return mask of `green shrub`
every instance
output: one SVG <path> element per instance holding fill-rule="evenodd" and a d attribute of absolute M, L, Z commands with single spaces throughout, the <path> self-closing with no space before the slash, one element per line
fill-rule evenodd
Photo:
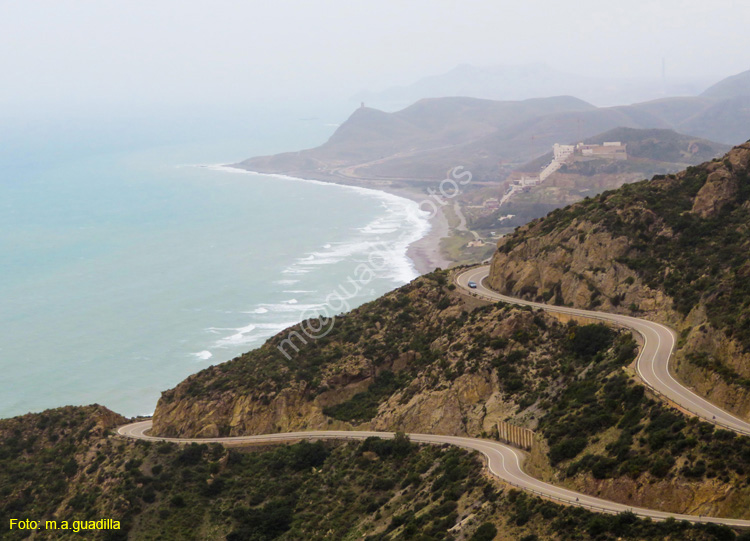
<path fill-rule="evenodd" d="M 555 443 L 550 447 L 550 452 L 549 454 L 551 463 L 555 465 L 562 461 L 574 458 L 587 446 L 588 442 L 586 437 L 582 436 L 565 437 L 562 441 Z"/>
<path fill-rule="evenodd" d="M 477 529 L 473 535 L 470 539 L 472 541 L 490 541 L 494 540 L 498 532 L 496 526 L 490 522 L 486 522 L 481 525 Z"/>

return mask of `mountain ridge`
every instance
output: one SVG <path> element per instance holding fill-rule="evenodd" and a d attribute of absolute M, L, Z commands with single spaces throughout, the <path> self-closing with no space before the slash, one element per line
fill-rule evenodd
<path fill-rule="evenodd" d="M 634 104 L 609 107 L 596 107 L 582 100 L 569 96 L 512 101 L 452 97 L 423 99 L 399 111 L 388 113 L 365 107 L 356 110 L 336 131 L 327 142 L 316 148 L 248 159 L 234 166 L 259 172 L 288 174 L 302 177 L 365 185 L 369 182 L 387 182 L 417 186 L 421 183 L 443 178 L 446 171 L 459 164 L 472 171 L 476 182 L 490 182 L 503 179 L 512 168 L 537 157 L 543 149 L 564 141 L 578 141 L 618 127 L 645 129 L 668 129 L 725 144 L 738 144 L 750 138 L 750 96 L 741 95 L 721 98 L 703 96 L 663 98 Z"/>
<path fill-rule="evenodd" d="M 667 81 L 658 78 L 648 79 L 622 79 L 599 76 L 585 76 L 565 72 L 543 63 L 480 67 L 467 64 L 461 64 L 444 73 L 424 77 L 410 84 L 391 87 L 380 92 L 362 91 L 351 98 L 357 101 L 371 101 L 385 105 L 403 105 L 424 97 L 468 96 L 496 100 L 511 100 L 562 94 L 578 95 L 590 102 L 608 105 L 619 103 L 631 103 L 655 98 L 664 94 L 696 94 L 705 87 L 705 82 L 697 80 Z"/>
<path fill-rule="evenodd" d="M 746 96 L 750 95 L 750 70 L 748 70 L 729 77 L 713 85 L 704 91 L 701 96 L 713 98 L 732 98 L 740 96 Z"/>

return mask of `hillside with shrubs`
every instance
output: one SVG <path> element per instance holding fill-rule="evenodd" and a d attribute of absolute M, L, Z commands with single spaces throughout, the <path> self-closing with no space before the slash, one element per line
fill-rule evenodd
<path fill-rule="evenodd" d="M 62 408 L 0 421 L 0 518 L 7 525 L 10 518 L 30 518 L 34 520 L 97 520 L 104 517 L 121 522 L 119 530 L 75 532 L 2 530 L 1 539 L 179 540 L 220 539 L 243 541 L 354 539 L 377 541 L 404 539 L 431 541 L 518 539 L 601 540 L 606 539 L 716 541 L 737 539 L 737 534 L 728 528 L 674 522 L 654 523 L 626 514 L 611 517 L 547 502 L 504 487 L 484 475 L 480 457 L 450 446 L 414 445 L 403 434 L 392 440 L 369 439 L 362 442 L 308 442 L 272 447 L 226 448 L 220 445 L 189 445 L 127 440 L 113 435 L 114 426 L 125 420 L 103 407 Z"/>

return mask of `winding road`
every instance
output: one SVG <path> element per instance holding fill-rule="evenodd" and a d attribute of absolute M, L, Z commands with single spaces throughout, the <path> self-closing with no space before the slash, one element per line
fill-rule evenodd
<path fill-rule="evenodd" d="M 457 284 L 473 294 L 486 299 L 530 306 L 556 312 L 608 321 L 633 329 L 643 337 L 644 343 L 636 363 L 639 375 L 647 385 L 678 405 L 707 420 L 741 433 L 750 433 L 750 423 L 737 418 L 698 396 L 675 380 L 670 373 L 668 365 L 675 343 L 675 332 L 660 324 L 632 317 L 542 304 L 503 296 L 483 286 L 489 271 L 489 266 L 471 268 L 456 277 Z M 630 511 L 639 516 L 660 520 L 671 518 L 693 522 L 723 524 L 731 527 L 750 529 L 750 520 L 735 519 L 678 514 L 629 506 L 576 492 L 541 481 L 525 473 L 522 467 L 525 455 L 522 451 L 498 442 L 476 438 L 408 433 L 413 442 L 439 445 L 448 444 L 479 452 L 485 457 L 490 473 L 512 485 L 546 498 L 611 514 Z M 171 438 L 152 436 L 147 433 L 152 427 L 151 419 L 119 427 L 118 434 L 124 437 L 156 441 L 169 441 L 179 443 L 219 443 L 232 445 L 253 444 L 272 444 L 305 440 L 361 440 L 369 437 L 392 438 L 395 434 L 386 432 L 344 431 L 314 431 L 217 438 Z M 477 288 L 468 288 L 469 281 L 477 283 Z"/>
<path fill-rule="evenodd" d="M 489 273 L 489 265 L 470 269 L 456 276 L 457 285 L 482 298 L 538 308 L 553 312 L 610 322 L 632 329 L 641 335 L 644 343 L 636 363 L 637 372 L 643 382 L 653 390 L 678 406 L 709 422 L 741 434 L 750 435 L 750 422 L 745 421 L 722 409 L 696 394 L 675 379 L 669 369 L 669 362 L 676 343 L 676 332 L 659 323 L 629 316 L 544 304 L 501 295 L 485 286 L 484 282 Z M 468 282 L 473 282 L 478 286 L 473 289 L 468 287 Z"/>

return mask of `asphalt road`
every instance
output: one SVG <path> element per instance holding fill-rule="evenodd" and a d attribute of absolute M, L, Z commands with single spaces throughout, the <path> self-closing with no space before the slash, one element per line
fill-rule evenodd
<path fill-rule="evenodd" d="M 488 265 L 470 269 L 457 276 L 458 285 L 476 295 L 491 300 L 531 306 L 551 311 L 609 321 L 632 329 L 641 334 L 644 343 L 637 361 L 638 372 L 645 383 L 677 404 L 705 419 L 741 433 L 750 433 L 750 424 L 717 407 L 681 385 L 669 372 L 669 362 L 675 343 L 675 332 L 660 324 L 633 317 L 541 304 L 504 296 L 484 287 L 483 282 L 489 271 Z M 522 468 L 525 456 L 522 451 L 495 441 L 463 437 L 422 434 L 408 434 L 413 442 L 442 445 L 448 444 L 480 452 L 486 459 L 488 469 L 493 475 L 514 486 L 550 499 L 607 513 L 631 511 L 637 515 L 658 520 L 672 518 L 694 522 L 715 523 L 734 527 L 750 529 L 750 520 L 745 520 L 677 514 L 643 508 L 633 507 L 579 493 L 538 480 L 525 473 Z M 345 431 L 317 431 L 217 438 L 162 438 L 147 434 L 152 425 L 151 419 L 119 427 L 118 434 L 125 437 L 155 441 L 169 441 L 181 443 L 264 444 L 323 439 L 359 440 L 371 437 L 392 438 L 395 434 L 384 432 Z M 470 280 L 478 284 L 476 289 L 467 287 Z"/>
<path fill-rule="evenodd" d="M 741 528 L 750 528 L 750 520 L 730 519 L 677 514 L 629 506 L 576 492 L 549 484 L 534 478 L 524 472 L 522 466 L 525 456 L 521 451 L 497 442 L 475 438 L 422 434 L 407 434 L 413 442 L 439 445 L 448 444 L 480 452 L 486 459 L 488 470 L 497 477 L 519 488 L 559 502 L 585 507 L 595 511 L 613 514 L 630 511 L 640 516 L 660 520 L 672 517 L 678 520 L 721 524 Z M 395 434 L 387 432 L 341 431 L 313 431 L 218 438 L 164 438 L 147 435 L 152 425 L 151 419 L 123 426 L 118 429 L 118 433 L 125 437 L 155 441 L 168 441 L 180 443 L 263 444 L 274 444 L 304 440 L 362 440 L 370 437 L 393 438 Z"/>
<path fill-rule="evenodd" d="M 502 295 L 486 287 L 484 281 L 489 272 L 489 266 L 471 268 L 456 277 L 457 285 L 485 299 L 535 307 L 554 312 L 608 321 L 634 330 L 642 336 L 644 344 L 636 363 L 638 374 L 645 383 L 659 394 L 707 421 L 738 433 L 750 435 L 750 422 L 741 419 L 722 409 L 696 394 L 674 378 L 669 368 L 669 363 L 676 341 L 676 333 L 671 329 L 659 323 L 629 316 L 550 305 L 528 301 Z M 468 287 L 470 280 L 477 284 L 476 290 Z"/>

